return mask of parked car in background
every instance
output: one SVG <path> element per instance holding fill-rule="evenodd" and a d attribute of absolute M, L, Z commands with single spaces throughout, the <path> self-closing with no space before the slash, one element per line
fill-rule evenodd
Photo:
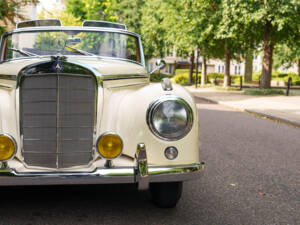
<path fill-rule="evenodd" d="M 198 178 L 205 165 L 199 161 L 199 136 L 197 111 L 193 98 L 180 86 L 171 84 L 170 80 L 166 79 L 157 84 L 151 84 L 149 80 L 150 74 L 146 71 L 142 45 L 140 36 L 127 30 L 125 25 L 100 21 L 85 21 L 82 27 L 63 27 L 59 20 L 38 20 L 19 23 L 17 29 L 3 34 L 0 49 L 0 186 L 29 185 L 49 185 L 127 183 L 136 183 L 139 190 L 150 190 L 153 201 L 160 207 L 174 207 L 181 196 L 183 181 Z M 159 61 L 156 69 L 162 68 L 164 63 Z"/>

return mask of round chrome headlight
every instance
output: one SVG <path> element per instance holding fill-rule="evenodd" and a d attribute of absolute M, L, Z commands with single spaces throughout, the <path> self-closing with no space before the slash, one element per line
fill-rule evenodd
<path fill-rule="evenodd" d="M 189 104 L 183 99 L 173 95 L 166 95 L 161 97 L 152 103 L 148 109 L 147 114 L 147 122 L 150 129 L 156 136 L 164 140 L 173 141 L 178 140 L 182 138 L 188 134 L 192 127 L 193 123 L 193 112 Z"/>

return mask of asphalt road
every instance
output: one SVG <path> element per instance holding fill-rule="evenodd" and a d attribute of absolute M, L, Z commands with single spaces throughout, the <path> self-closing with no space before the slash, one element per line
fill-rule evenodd
<path fill-rule="evenodd" d="M 199 180 L 185 183 L 182 198 L 175 209 L 158 209 L 148 201 L 146 193 L 136 191 L 133 185 L 118 185 L 62 187 L 0 188 L 0 225 L 32 225 L 39 224 L 72 225 L 83 224 L 87 225 L 100 224 L 137 224 L 141 225 L 154 224 L 173 224 L 184 225 L 195 224 L 211 225 L 215 224 L 262 225 L 293 225 L 300 224 L 300 129 L 276 122 L 255 117 L 214 104 L 198 103 L 200 121 L 202 146 L 201 151 L 202 160 L 206 161 L 207 167 L 204 176 Z"/>

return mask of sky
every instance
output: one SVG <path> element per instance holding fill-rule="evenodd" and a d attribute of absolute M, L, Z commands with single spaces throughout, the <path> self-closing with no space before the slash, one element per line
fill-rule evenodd
<path fill-rule="evenodd" d="M 53 9 L 53 7 L 55 3 L 60 2 L 59 0 L 40 0 L 38 6 L 37 5 L 37 9 L 38 15 L 44 7 L 46 9 L 49 10 Z"/>

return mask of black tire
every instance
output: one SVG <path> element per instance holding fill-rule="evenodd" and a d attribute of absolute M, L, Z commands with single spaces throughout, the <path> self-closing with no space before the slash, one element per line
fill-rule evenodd
<path fill-rule="evenodd" d="M 171 208 L 175 207 L 179 200 L 181 196 L 183 183 L 181 182 L 169 182 L 164 183 L 150 183 L 150 192 L 151 198 L 155 205 L 161 208 Z"/>

